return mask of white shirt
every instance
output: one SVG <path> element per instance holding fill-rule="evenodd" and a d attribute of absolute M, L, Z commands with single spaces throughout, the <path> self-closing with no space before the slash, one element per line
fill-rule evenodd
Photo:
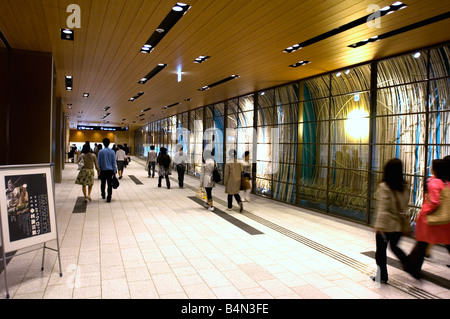
<path fill-rule="evenodd" d="M 174 156 L 173 162 L 176 164 L 187 164 L 189 161 L 187 154 L 182 151 L 178 151 Z"/>
<path fill-rule="evenodd" d="M 116 160 L 119 161 L 125 161 L 127 158 L 127 156 L 124 150 L 122 149 L 120 149 L 116 151 Z"/>

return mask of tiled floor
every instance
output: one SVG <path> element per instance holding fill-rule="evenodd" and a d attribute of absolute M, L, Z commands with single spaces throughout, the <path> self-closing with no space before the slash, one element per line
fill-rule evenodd
<path fill-rule="evenodd" d="M 253 196 L 251 202 L 245 203 L 243 215 L 236 210 L 227 213 L 224 205 L 226 197 L 223 186 L 216 187 L 213 192 L 216 199 L 216 212 L 210 212 L 193 200 L 198 183 L 196 178 L 186 176 L 186 187 L 181 190 L 172 174 L 172 189 L 158 188 L 156 179 L 147 178 L 142 161 L 135 158 L 126 169 L 119 189 L 114 191 L 111 204 L 100 198 L 98 179 L 85 213 L 73 213 L 76 200 L 82 194 L 80 186 L 74 184 L 77 172 L 75 164 L 66 164 L 62 184 L 56 184 L 56 206 L 63 277 L 59 277 L 57 253 L 46 250 L 45 269 L 41 271 L 42 249 L 12 257 L 7 269 L 10 298 L 64 299 L 97 298 L 107 299 L 150 298 L 172 299 L 177 298 L 201 299 L 218 298 L 257 299 L 261 298 L 370 299 L 450 298 L 450 291 L 447 287 L 425 280 L 418 281 L 393 266 L 389 267 L 390 285 L 381 285 L 368 278 L 377 268 L 371 253 L 375 250 L 374 234 L 371 228 L 305 210 L 300 208 Z M 423 270 L 450 281 L 450 257 L 443 247 L 434 247 L 432 259 L 426 261 Z M 263 233 L 252 235 L 223 218 L 223 212 L 237 219 Z M 406 251 L 410 251 L 413 241 L 405 238 L 400 244 Z M 2 272 L 0 279 L 0 295 L 5 298 L 5 280 Z M 144 184 L 138 186 L 128 175 L 133 175 Z M 54 240 L 47 245 L 57 248 Z"/>

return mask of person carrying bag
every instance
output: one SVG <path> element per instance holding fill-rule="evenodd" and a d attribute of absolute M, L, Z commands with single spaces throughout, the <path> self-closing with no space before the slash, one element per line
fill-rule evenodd
<path fill-rule="evenodd" d="M 410 231 L 409 222 L 406 212 L 408 208 L 410 189 L 403 177 L 402 164 L 400 160 L 395 158 L 387 162 L 384 169 L 382 181 L 379 186 L 374 228 L 376 229 L 376 252 L 375 257 L 378 268 L 377 275 L 370 278 L 375 281 L 383 283 L 388 283 L 387 260 L 387 248 L 389 244 L 391 250 L 402 263 L 405 268 L 409 268 L 409 260 L 405 253 L 397 246 L 403 234 Z"/>

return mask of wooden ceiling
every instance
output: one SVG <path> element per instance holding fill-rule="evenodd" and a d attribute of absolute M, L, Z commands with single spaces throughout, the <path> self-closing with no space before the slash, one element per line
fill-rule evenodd
<path fill-rule="evenodd" d="M 396 0 L 284 0 L 185 0 L 192 7 L 167 34 L 150 54 L 140 53 L 140 49 L 175 5 L 177 1 L 159 0 L 1 0 L 0 5 L 0 29 L 12 49 L 53 52 L 57 77 L 57 95 L 63 98 L 64 108 L 71 129 L 77 125 L 102 124 L 109 120 L 109 125 L 129 124 L 131 130 L 150 122 L 177 113 L 326 72 L 444 42 L 450 41 L 450 18 L 354 49 L 347 45 L 448 12 L 450 2 L 446 0 L 404 0 L 408 7 L 381 18 L 379 29 L 363 24 L 292 53 L 283 53 L 284 49 L 370 14 L 369 5 L 377 5 L 381 8 L 393 4 Z M 75 29 L 75 41 L 60 40 L 60 28 L 67 28 L 67 19 L 71 13 L 66 10 L 70 4 L 78 4 L 81 10 L 81 28 Z M 138 84 L 139 80 L 154 68 L 159 62 L 169 65 L 146 84 Z M 206 91 L 197 90 L 204 86 L 236 74 L 240 77 Z M 66 91 L 65 85 L 65 75 L 73 76 L 73 91 Z M 295 69 L 288 66 L 302 60 L 310 60 L 310 64 Z M 200 65 L 193 62 L 200 54 L 212 57 Z M 141 91 L 146 93 L 134 102 L 127 101 Z M 103 119 L 105 106 L 110 106 L 108 118 Z M 182 82 L 177 82 L 177 71 L 182 69 Z M 145 108 L 151 108 L 143 117 L 137 117 Z M 163 107 L 175 103 L 181 103 L 169 109 Z M 85 92 L 90 93 L 89 98 L 82 98 Z M 72 103 L 72 110 L 66 107 Z"/>

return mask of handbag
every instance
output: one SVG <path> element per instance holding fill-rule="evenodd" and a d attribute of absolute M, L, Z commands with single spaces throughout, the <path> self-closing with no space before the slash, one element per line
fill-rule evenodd
<path fill-rule="evenodd" d="M 206 199 L 207 195 L 206 197 L 206 193 L 203 187 L 200 186 L 197 191 L 196 193 L 196 197 L 197 197 L 203 200 Z"/>
<path fill-rule="evenodd" d="M 81 157 L 78 163 L 78 170 L 81 170 L 84 166 L 84 159 L 85 158 Z"/>
<path fill-rule="evenodd" d="M 221 177 L 219 172 L 216 166 L 215 165 L 212 176 L 212 180 L 217 183 L 219 183 L 221 181 Z"/>
<path fill-rule="evenodd" d="M 241 185 L 240 190 L 246 190 L 251 189 L 251 185 L 249 175 L 248 173 L 242 172 L 241 179 Z"/>
<path fill-rule="evenodd" d="M 401 228 L 401 232 L 406 235 L 410 235 L 412 233 L 411 224 L 409 217 L 409 215 L 401 210 L 399 205 L 399 201 L 397 197 L 395 190 L 393 193 L 395 198 L 396 205 L 398 210 L 398 215 L 400 220 Z"/>
<path fill-rule="evenodd" d="M 428 224 L 431 225 L 441 225 L 445 224 L 450 223 L 450 186 L 447 185 L 441 192 L 440 195 L 440 204 L 436 210 L 435 210 L 431 213 L 426 215 L 426 219 Z"/>
<path fill-rule="evenodd" d="M 113 175 L 112 180 L 112 185 L 113 189 L 117 189 L 118 188 L 120 184 L 119 181 L 115 175 Z"/>

